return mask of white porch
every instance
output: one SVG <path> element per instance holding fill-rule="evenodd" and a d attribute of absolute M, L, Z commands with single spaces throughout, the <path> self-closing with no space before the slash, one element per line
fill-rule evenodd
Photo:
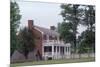
<path fill-rule="evenodd" d="M 42 52 L 43 54 L 41 55 L 45 58 L 43 59 L 55 59 L 68 58 L 70 57 L 70 44 L 68 43 L 69 44 L 64 44 L 64 42 L 63 41 L 59 41 L 49 40 L 50 41 L 43 42 Z"/>

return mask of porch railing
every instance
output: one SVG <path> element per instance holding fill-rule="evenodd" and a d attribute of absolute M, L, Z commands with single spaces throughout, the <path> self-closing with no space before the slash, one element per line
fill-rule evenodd
<path fill-rule="evenodd" d="M 52 40 L 44 40 L 43 43 L 48 44 L 64 44 L 64 41 Z"/>
<path fill-rule="evenodd" d="M 49 56 L 53 55 L 52 54 L 52 52 L 45 52 L 44 55 Z"/>

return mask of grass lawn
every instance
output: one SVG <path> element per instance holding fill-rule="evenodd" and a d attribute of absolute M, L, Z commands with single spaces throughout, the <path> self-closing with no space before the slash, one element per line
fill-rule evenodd
<path fill-rule="evenodd" d="M 38 65 L 51 64 L 57 64 L 68 63 L 72 63 L 85 62 L 91 62 L 95 61 L 95 58 L 82 58 L 80 59 L 65 59 L 53 60 L 41 61 L 36 61 L 30 62 L 20 63 L 16 63 L 9 65 L 12 67 L 21 66 L 25 66 Z"/>

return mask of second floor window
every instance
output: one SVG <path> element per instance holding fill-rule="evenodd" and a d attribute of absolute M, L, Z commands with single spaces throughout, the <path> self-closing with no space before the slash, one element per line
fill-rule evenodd
<path fill-rule="evenodd" d="M 45 34 L 43 37 L 44 40 L 47 40 L 47 36 Z"/>

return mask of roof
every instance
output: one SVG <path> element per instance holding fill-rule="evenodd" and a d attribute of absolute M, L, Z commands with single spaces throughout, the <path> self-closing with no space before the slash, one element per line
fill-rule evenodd
<path fill-rule="evenodd" d="M 34 27 L 39 30 L 45 34 L 48 35 L 59 36 L 59 33 L 57 31 L 51 30 L 47 28 L 36 26 Z"/>

